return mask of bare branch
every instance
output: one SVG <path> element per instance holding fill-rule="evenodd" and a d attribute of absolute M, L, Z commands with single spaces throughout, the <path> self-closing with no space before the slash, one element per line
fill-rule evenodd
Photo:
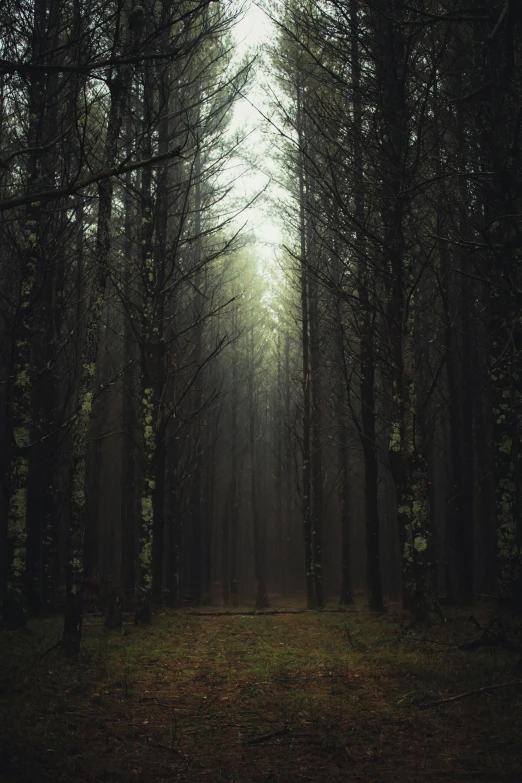
<path fill-rule="evenodd" d="M 125 163 L 119 166 L 113 168 L 100 171 L 84 179 L 74 183 L 50 190 L 29 194 L 8 199 L 0 203 L 0 212 L 1 212 L 31 203 L 54 200 L 76 194 L 79 191 L 91 185 L 111 177 L 117 177 L 124 173 L 149 166 L 162 161 L 181 156 L 182 148 L 179 147 L 166 153 L 131 163 Z"/>

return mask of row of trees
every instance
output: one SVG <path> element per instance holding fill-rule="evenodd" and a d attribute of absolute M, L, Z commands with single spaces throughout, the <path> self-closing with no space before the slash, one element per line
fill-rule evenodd
<path fill-rule="evenodd" d="M 136 620 L 149 623 L 152 602 L 161 600 L 167 562 L 172 603 L 178 602 L 182 506 L 191 507 L 193 595 L 200 591 L 205 512 L 201 505 L 205 463 L 211 466 L 220 379 L 211 369 L 213 359 L 234 336 L 218 320 L 235 299 L 231 255 L 237 244 L 234 207 L 227 200 L 234 178 L 227 170 L 240 137 L 230 140 L 225 134 L 235 100 L 249 78 L 251 63 L 235 61 L 231 30 L 242 9 L 236 4 L 207 2 L 153 3 L 128 1 L 83 3 L 38 0 L 2 10 L 0 207 L 3 217 L 1 225 L 2 461 L 1 567 L 4 622 L 12 628 L 24 623 L 27 606 L 35 613 L 56 601 L 56 585 L 66 584 L 64 645 L 73 652 L 79 649 L 86 580 L 103 561 L 107 573 L 119 569 L 113 581 L 137 589 Z M 112 440 L 111 457 L 119 472 L 121 499 L 103 497 L 104 455 L 99 443 Z M 118 523 L 101 528 L 99 510 L 120 505 Z M 164 556 L 166 513 L 169 517 L 169 557 Z"/>
<path fill-rule="evenodd" d="M 439 600 L 470 602 L 478 592 L 520 598 L 522 529 L 519 475 L 521 455 L 520 318 L 520 19 L 515 3 L 405 5 L 394 0 L 283 0 L 267 9 L 278 32 L 268 68 L 274 112 L 266 133 L 288 196 L 277 205 L 288 235 L 277 264 L 266 261 L 242 239 L 236 218 L 249 204 L 237 202 L 234 186 L 243 169 L 237 151 L 244 139 L 228 126 L 236 100 L 248 86 L 253 63 L 237 61 L 231 31 L 241 9 L 231 2 L 143 3 L 131 0 L 82 3 L 30 0 L 0 11 L 0 149 L 0 357 L 1 433 L 0 584 L 5 625 L 16 627 L 43 609 L 64 607 L 64 647 L 78 652 L 85 599 L 93 587 L 106 600 L 108 625 L 120 623 L 123 599 L 139 622 L 149 623 L 153 605 L 254 600 L 261 609 L 272 592 L 305 596 L 312 609 L 334 594 L 345 605 L 363 587 L 373 610 L 399 595 L 420 620 L 440 616 Z"/>
<path fill-rule="evenodd" d="M 294 197 L 288 212 L 290 274 L 301 296 L 301 496 L 309 606 L 322 605 L 322 530 L 325 442 L 333 437 L 337 443 L 343 546 L 342 602 L 350 600 L 350 489 L 350 433 L 356 433 L 364 464 L 366 553 L 369 605 L 375 609 L 383 608 L 382 567 L 391 554 L 380 542 L 383 511 L 392 498 L 401 550 L 403 599 L 420 619 L 439 614 L 438 595 L 469 603 L 477 592 L 521 598 L 522 566 L 520 370 L 521 134 L 520 87 L 521 19 L 516 4 L 500 2 L 404 4 L 395 0 L 332 0 L 326 3 L 291 0 L 267 8 L 280 32 L 272 58 L 279 85 L 272 93 L 288 192 Z M 330 424 L 325 426 L 325 391 L 331 402 Z"/>

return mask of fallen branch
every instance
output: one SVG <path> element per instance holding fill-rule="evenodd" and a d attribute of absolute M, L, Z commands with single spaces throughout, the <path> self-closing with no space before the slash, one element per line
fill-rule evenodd
<path fill-rule="evenodd" d="M 370 647 L 370 649 L 386 644 L 409 642 L 414 643 L 422 643 L 433 644 L 441 646 L 446 646 L 456 650 L 454 645 L 450 643 L 434 639 L 403 636 L 404 637 L 394 637 L 382 640 L 377 642 Z"/>
<path fill-rule="evenodd" d="M 473 614 L 469 616 L 468 620 L 474 624 L 479 630 L 482 630 L 482 626 L 481 625 L 475 616 Z"/>
<path fill-rule="evenodd" d="M 146 738 L 144 741 L 150 746 L 164 750 L 175 754 L 180 755 L 185 759 L 188 759 L 188 756 L 184 752 L 179 749 L 172 746 L 168 746 L 161 743 L 155 742 L 149 738 Z"/>
<path fill-rule="evenodd" d="M 243 745 L 255 745 L 263 743 L 272 739 L 286 735 L 290 733 L 290 731 L 286 726 L 285 728 L 273 731 L 263 734 L 254 736 L 243 741 Z"/>
<path fill-rule="evenodd" d="M 320 740 L 317 734 L 291 734 L 285 739 L 279 740 L 276 742 L 271 742 L 265 743 L 265 747 L 295 747 L 298 742 L 315 742 L 316 745 Z"/>
<path fill-rule="evenodd" d="M 500 688 L 520 686 L 522 685 L 522 680 L 514 681 L 488 686 L 466 692 L 450 697 L 430 702 L 420 705 L 419 709 L 426 709 L 451 702 L 454 702 L 475 694 L 483 694 Z"/>
<path fill-rule="evenodd" d="M 61 639 L 53 645 L 44 652 L 39 656 L 38 660 L 42 660 L 45 657 L 50 653 L 63 645 L 63 639 Z"/>
<path fill-rule="evenodd" d="M 501 636 L 497 638 L 496 637 L 484 638 L 463 644 L 459 646 L 459 649 L 463 651 L 473 651 L 482 647 L 498 647 L 501 649 L 522 654 L 522 644 L 505 638 Z"/>
<path fill-rule="evenodd" d="M 267 610 L 237 611 L 210 611 L 188 610 L 183 613 L 193 616 L 215 617 L 232 616 L 242 617 L 246 616 L 292 615 L 318 613 L 351 613 L 360 611 L 356 609 L 336 608 L 338 609 L 329 609 L 311 610 L 307 609 L 297 610 Z"/>

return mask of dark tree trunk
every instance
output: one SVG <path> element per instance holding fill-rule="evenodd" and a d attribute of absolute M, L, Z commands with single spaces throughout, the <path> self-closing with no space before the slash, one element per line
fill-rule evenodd
<path fill-rule="evenodd" d="M 73 426 L 72 466 L 69 533 L 66 578 L 67 583 L 66 610 L 63 642 L 67 652 L 76 656 L 80 650 L 83 605 L 81 596 L 84 571 L 85 503 L 86 456 L 94 392 L 94 383 L 108 274 L 111 248 L 111 223 L 113 199 L 113 181 L 111 177 L 98 182 L 98 213 L 95 254 L 95 270 L 90 303 L 85 326 L 85 336 L 78 390 L 78 413 Z M 132 65 L 122 64 L 114 69 L 110 81 L 110 100 L 102 163 L 108 168 L 113 166 L 117 157 L 121 128 L 132 76 Z M 129 52 L 137 42 L 139 31 L 126 30 L 129 40 Z M 115 47 L 120 40 L 122 30 L 117 29 L 114 36 Z"/>
<path fill-rule="evenodd" d="M 354 603 L 351 567 L 351 530 L 350 507 L 349 462 L 349 448 L 348 431 L 344 418 L 344 412 L 340 411 L 339 416 L 339 446 L 338 451 L 340 482 L 341 545 L 341 590 L 339 603 L 342 606 Z"/>
<path fill-rule="evenodd" d="M 311 404 L 310 371 L 309 302 L 309 289 L 307 267 L 306 228 L 304 152 L 305 139 L 302 104 L 301 85 L 297 84 L 297 107 L 298 157 L 300 232 L 300 284 L 302 359 L 302 388 L 303 392 L 302 409 L 302 434 L 301 497 L 304 544 L 307 603 L 309 610 L 317 607 L 315 591 L 313 548 L 313 537 L 311 503 L 312 482 L 311 461 Z"/>
<path fill-rule="evenodd" d="M 161 379 L 159 375 L 156 295 L 159 284 L 153 249 L 154 223 L 152 185 L 152 169 L 148 167 L 142 171 L 140 201 L 140 212 L 141 264 L 143 287 L 141 352 L 141 417 L 143 460 L 143 471 L 140 498 L 139 571 L 135 623 L 148 624 L 152 622 L 152 602 L 157 596 L 153 596 L 153 591 L 157 586 L 157 573 L 154 581 L 155 562 L 154 557 L 157 553 L 154 543 L 155 532 L 157 537 L 158 526 L 154 516 L 157 501 L 156 484 L 156 471 L 160 421 Z M 152 141 L 150 131 L 156 96 L 152 86 L 151 72 L 147 70 L 145 76 L 142 154 L 149 158 L 152 153 Z"/>
<path fill-rule="evenodd" d="M 169 503 L 168 534 L 168 568 L 167 572 L 168 580 L 168 603 L 171 608 L 177 608 L 181 605 L 180 584 L 180 565 L 182 530 L 181 489 L 176 471 L 178 467 L 179 455 L 175 440 L 169 451 L 169 465 L 174 466 L 171 471 L 173 487 L 170 492 Z"/>
<path fill-rule="evenodd" d="M 368 604 L 371 610 L 381 611 L 384 605 L 382 593 L 379 546 L 379 528 L 380 524 L 378 502 L 378 462 L 375 427 L 373 377 L 368 365 L 364 367 L 366 378 L 363 374 L 361 386 L 362 420 L 363 438 L 363 452 L 365 471 L 365 505 L 366 527 L 367 573 Z"/>
<path fill-rule="evenodd" d="M 274 392 L 274 402 L 273 406 L 274 416 L 271 430 L 273 439 L 275 439 L 275 483 L 275 533 L 277 549 L 277 563 L 278 587 L 283 593 L 285 562 L 284 557 L 285 543 L 285 535 L 283 509 L 283 449 L 284 437 L 282 407 L 282 374 L 281 337 L 279 333 L 277 340 L 277 365 L 276 386 Z"/>
<path fill-rule="evenodd" d="M 217 432 L 215 431 L 211 434 L 212 442 L 208 447 L 208 451 L 206 457 L 206 470 L 204 517 L 205 521 L 204 528 L 205 545 L 204 554 L 203 591 L 203 598 L 205 606 L 212 604 L 212 581 L 214 545 L 214 514 L 215 498 L 216 464 L 215 460 L 216 448 Z M 214 424 L 215 430 L 217 430 L 218 420 Z"/>
<path fill-rule="evenodd" d="M 135 233 L 134 227 L 136 214 L 131 193 L 132 175 L 130 171 L 126 176 L 126 188 L 124 198 L 124 207 L 125 211 L 124 224 L 125 237 L 124 244 L 124 286 L 123 293 L 127 306 L 124 311 L 123 322 L 123 360 L 124 366 L 122 390 L 122 425 L 123 433 L 121 441 L 122 469 L 121 524 L 121 573 L 122 583 L 126 591 L 134 590 L 136 583 L 136 557 L 139 513 L 138 508 L 138 485 L 136 443 L 138 432 L 137 414 L 134 402 L 134 396 L 138 387 L 137 380 L 136 360 L 135 335 L 128 310 L 131 306 L 131 286 L 132 266 L 135 261 L 134 255 Z M 126 138 L 130 142 L 132 134 L 131 122 L 127 121 Z"/>
<path fill-rule="evenodd" d="M 31 366 L 31 345 L 34 336 L 37 293 L 45 267 L 42 214 L 40 202 L 34 202 L 26 206 L 23 228 L 22 264 L 20 272 L 9 362 L 9 381 L 6 397 L 6 418 L 9 435 L 9 475 L 7 483 L 7 522 L 6 561 L 3 620 L 7 628 L 17 628 L 25 625 L 26 597 L 26 568 L 28 560 L 26 536 L 29 465 L 28 455 L 25 450 L 30 441 L 34 387 L 34 370 Z M 28 86 L 29 118 L 27 140 L 30 153 L 27 160 L 27 193 L 38 190 L 42 185 L 42 169 L 41 146 L 49 140 L 45 137 L 48 115 L 45 74 L 31 74 Z M 47 24 L 50 11 L 45 0 L 37 0 L 33 10 L 33 36 L 31 44 L 33 58 L 38 60 L 44 56 L 49 30 Z M 29 558 L 39 557 L 41 527 L 36 524 L 32 515 L 29 532 L 31 540 Z"/>
<path fill-rule="evenodd" d="M 154 474 L 153 511 L 154 515 L 152 537 L 152 600 L 155 605 L 159 606 L 162 602 L 163 578 L 163 557 L 165 530 L 165 480 L 166 458 L 166 448 L 163 428 L 161 428 L 159 434 L 154 461 Z"/>
<path fill-rule="evenodd" d="M 290 333 L 287 327 L 285 338 L 284 365 L 284 415 L 279 436 L 284 441 L 284 468 L 283 472 L 284 482 L 284 499 L 283 520 L 284 530 L 282 556 L 283 560 L 283 575 L 282 588 L 283 596 L 287 596 L 288 585 L 289 555 L 290 555 L 288 543 L 291 532 L 293 490 L 291 456 L 291 446 L 289 433 L 290 411 L 290 389 L 291 385 L 290 368 Z"/>
<path fill-rule="evenodd" d="M 358 275 L 360 302 L 360 390 L 361 404 L 360 433 L 363 452 L 365 475 L 366 570 L 369 608 L 379 611 L 384 607 L 382 591 L 379 542 L 380 536 L 380 521 L 378 499 L 378 462 L 375 405 L 375 372 L 376 366 L 374 346 L 376 341 L 375 314 L 370 295 L 372 287 L 371 272 L 367 267 L 365 237 L 362 230 L 365 220 L 365 201 L 363 161 L 363 136 L 360 53 L 359 48 L 359 0 L 351 0 L 350 8 L 353 92 L 354 129 L 353 148 L 355 175 L 355 215 L 357 227 Z"/>
<path fill-rule="evenodd" d="M 459 284 L 459 291 L 462 331 L 462 386 L 458 400 L 453 403 L 460 406 L 459 417 L 462 431 L 457 435 L 462 451 L 462 465 L 459 478 L 461 495 L 460 507 L 455 533 L 458 597 L 459 603 L 468 605 L 474 602 L 474 461 L 475 455 L 473 425 L 474 418 L 473 349 L 472 326 L 472 293 L 469 289 L 473 282 L 466 276 L 474 270 L 472 257 L 464 251 L 460 253 L 461 274 Z M 459 188 L 461 213 L 460 220 L 460 236 L 466 238 L 468 234 L 466 215 L 470 210 L 467 183 L 464 178 L 460 178 Z M 461 150 L 464 155 L 461 121 L 457 113 Z"/>
<path fill-rule="evenodd" d="M 30 440 L 36 445 L 29 451 L 27 498 L 27 595 L 28 605 L 33 614 L 37 615 L 49 596 L 48 585 L 50 581 L 56 540 L 58 508 L 58 495 L 55 481 L 58 441 L 56 434 L 58 399 L 57 362 L 56 351 L 60 338 L 63 305 L 64 259 L 59 238 L 65 227 L 61 211 L 48 210 L 40 219 L 40 241 L 42 245 L 40 293 L 35 302 L 34 337 L 31 351 L 34 380 L 32 391 L 32 423 Z M 58 91 L 57 76 L 47 78 L 46 90 L 48 107 L 44 112 L 42 134 L 44 143 L 54 135 L 58 122 L 58 101 L 52 99 Z M 39 164 L 43 188 L 51 187 L 59 164 L 54 148 L 40 158 Z M 49 27 L 57 31 L 58 3 L 53 2 L 49 12 Z M 49 45 L 54 37 L 51 33 Z"/>
<path fill-rule="evenodd" d="M 222 588 L 222 592 L 223 602 L 225 606 L 229 606 L 231 602 L 230 579 L 230 526 L 231 504 L 230 498 L 232 490 L 227 498 L 224 507 L 222 526 L 222 571 L 223 575 Z"/>
<path fill-rule="evenodd" d="M 239 480 L 237 439 L 238 431 L 238 360 L 236 343 L 234 343 L 232 357 L 232 385 L 231 416 L 231 489 L 230 512 L 230 569 L 229 586 L 230 598 L 233 606 L 239 606 L 239 584 L 238 561 L 239 531 Z M 236 326 L 234 319 L 234 331 Z"/>
<path fill-rule="evenodd" d="M 201 475 L 201 463 L 202 457 L 198 434 L 196 436 L 198 439 L 195 451 L 196 468 L 192 478 L 191 499 L 191 587 L 192 601 L 195 606 L 200 606 L 202 597 L 202 520 L 201 497 L 202 488 Z"/>
<path fill-rule="evenodd" d="M 195 214 L 194 227 L 194 284 L 195 289 L 194 300 L 194 312 L 195 322 L 193 371 L 195 375 L 194 400 L 193 405 L 196 423 L 194 454 L 195 463 L 192 481 L 191 504 L 191 533 L 192 537 L 191 554 L 191 574 L 192 600 L 195 605 L 200 605 L 202 600 L 203 538 L 202 500 L 203 484 L 203 455 L 204 451 L 203 434 L 206 430 L 202 425 L 201 411 L 203 400 L 202 386 L 203 362 L 203 298 L 201 290 L 203 278 L 202 273 L 202 211 L 201 150 L 197 148 L 194 170 L 194 210 Z"/>
<path fill-rule="evenodd" d="M 249 441 L 251 488 L 251 506 L 254 541 L 254 555 L 255 573 L 257 584 L 256 609 L 268 607 L 268 602 L 266 586 L 266 547 L 265 526 L 260 517 L 258 495 L 258 480 L 259 482 L 257 455 L 257 433 L 256 408 L 257 400 L 254 391 L 255 354 L 254 337 L 254 330 L 252 326 L 250 336 L 250 368 L 248 380 L 249 420 Z"/>
<path fill-rule="evenodd" d="M 323 553 L 323 487 L 322 452 L 322 408 L 323 404 L 321 388 L 321 375 L 319 321 L 318 284 L 315 271 L 310 274 L 309 290 L 310 294 L 309 310 L 310 340 L 311 403 L 311 419 L 312 429 L 311 452 L 311 480 L 312 496 L 311 515 L 312 537 L 312 550 L 315 600 L 317 607 L 322 607 L 324 603 L 324 595 L 322 569 Z"/>

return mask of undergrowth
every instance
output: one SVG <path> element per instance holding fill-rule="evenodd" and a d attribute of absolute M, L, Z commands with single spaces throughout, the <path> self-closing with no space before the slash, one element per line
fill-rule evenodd
<path fill-rule="evenodd" d="M 467 652 L 458 647 L 480 635 L 476 623 L 486 626 L 493 609 L 482 606 L 471 623 L 468 612 L 454 612 L 445 626 L 426 629 L 407 627 L 398 610 L 376 616 L 361 608 L 342 613 L 316 612 L 289 615 L 200 616 L 183 611 L 158 613 L 150 629 L 126 624 L 123 634 L 104 632 L 99 619 L 87 618 L 81 655 L 77 661 L 67 660 L 59 647 L 48 652 L 60 637 L 60 618 L 34 620 L 26 631 L 1 634 L 0 780 L 8 782 L 63 781 L 131 783 L 174 780 L 249 783 L 268 780 L 289 783 L 296 781 L 474 781 L 518 783 L 522 778 L 522 688 L 515 686 L 468 695 L 460 700 L 425 707 L 433 701 L 522 678 L 516 671 L 519 655 L 493 647 Z"/>

